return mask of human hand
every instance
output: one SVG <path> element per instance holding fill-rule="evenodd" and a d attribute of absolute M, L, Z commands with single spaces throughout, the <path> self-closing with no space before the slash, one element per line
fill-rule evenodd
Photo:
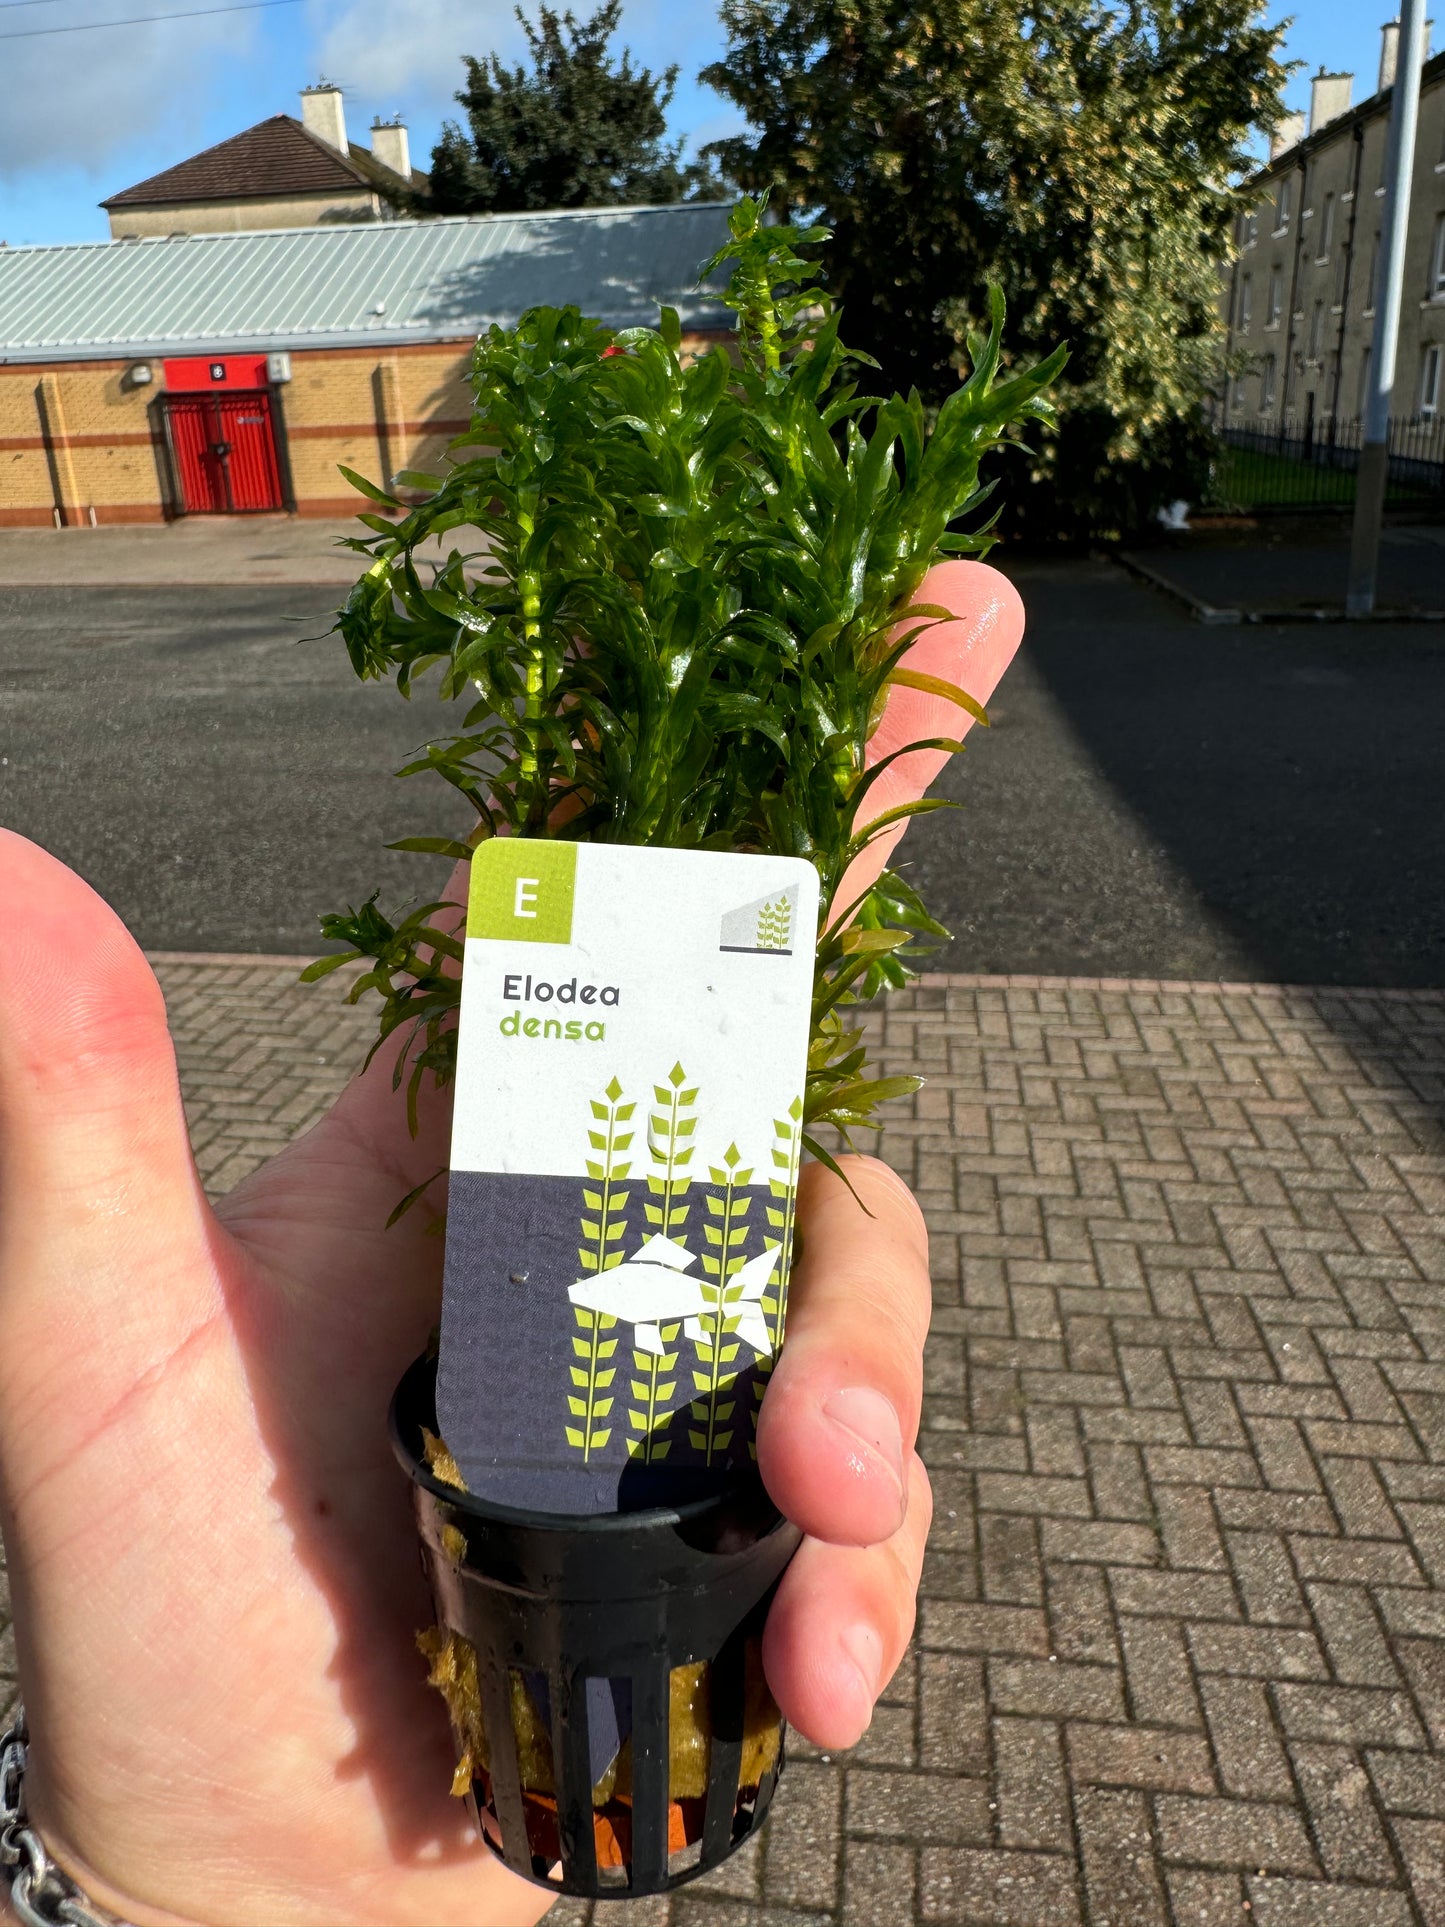
<path fill-rule="evenodd" d="M 447 1103 L 428 1101 L 414 1141 L 391 1087 L 389 1052 L 352 1083 L 325 1119 L 212 1209 L 192 1165 L 160 989 L 120 921 L 82 881 L 24 839 L 0 831 L 0 894 L 10 925 L 0 960 L 0 1495 L 23 1691 L 32 1724 L 30 1815 L 49 1847 L 97 1900 L 134 1921 L 443 1927 L 533 1922 L 549 1903 L 490 1857 L 449 1788 L 452 1740 L 412 1643 L 431 1613 L 418 1565 L 409 1491 L 390 1456 L 383 1420 L 393 1385 L 438 1318 L 441 1252 L 413 1213 L 383 1234 L 394 1200 L 446 1160 Z M 792 1287 L 789 1338 L 762 1408 L 759 1461 L 773 1497 L 808 1534 L 782 1583 L 767 1626 L 764 1658 L 775 1697 L 798 1729 L 831 1748 L 856 1740 L 907 1642 L 928 1517 L 927 1481 L 913 1449 L 929 1298 L 924 1227 L 906 1188 L 880 1163 L 856 1159 L 849 1173 L 871 1216 L 822 1168 L 806 1172 L 799 1207 L 804 1249 Z M 986 699 L 1017 643 L 1023 621 L 1014 592 L 992 571 L 950 562 L 920 592 L 960 615 L 920 640 L 921 665 Z M 898 691 L 873 754 L 920 735 L 959 734 L 959 712 L 914 691 Z M 871 813 L 919 792 L 943 758 L 903 758 L 873 791 Z"/>

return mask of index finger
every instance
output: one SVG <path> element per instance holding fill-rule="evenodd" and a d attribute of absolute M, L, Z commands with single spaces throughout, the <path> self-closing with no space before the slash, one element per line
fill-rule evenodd
<path fill-rule="evenodd" d="M 898 635 L 926 622 L 904 656 L 901 667 L 956 685 L 981 705 L 988 702 L 1024 635 L 1024 609 L 1016 588 L 997 570 L 981 563 L 953 558 L 934 566 L 923 579 L 914 603 L 945 607 L 954 612 L 949 620 L 921 618 L 899 624 Z M 945 696 L 896 684 L 866 751 L 870 767 L 914 742 L 932 738 L 961 739 L 972 725 L 972 715 Z M 856 832 L 895 806 L 919 799 L 949 759 L 948 751 L 920 749 L 899 756 L 870 788 L 860 809 Z M 908 824 L 902 820 L 874 840 L 851 865 L 834 901 L 841 906 L 854 903 L 882 871 Z"/>

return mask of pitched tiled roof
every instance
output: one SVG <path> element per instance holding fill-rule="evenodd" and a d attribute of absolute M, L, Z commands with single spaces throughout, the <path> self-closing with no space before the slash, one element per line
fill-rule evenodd
<path fill-rule="evenodd" d="M 263 198 L 310 193 L 403 190 L 407 184 L 364 149 L 353 147 L 346 157 L 289 115 L 277 114 L 226 140 L 103 201 L 105 209 L 199 201 Z"/>

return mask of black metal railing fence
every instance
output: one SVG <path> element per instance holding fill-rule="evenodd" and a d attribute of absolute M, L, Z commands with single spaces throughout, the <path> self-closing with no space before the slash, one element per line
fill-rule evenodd
<path fill-rule="evenodd" d="M 1359 419 L 1327 420 L 1315 423 L 1220 424 L 1219 431 L 1223 447 L 1214 469 L 1212 495 L 1215 506 L 1243 508 L 1342 506 L 1352 504 L 1364 425 Z M 1389 422 L 1387 504 L 1394 506 L 1438 506 L 1445 510 L 1445 416 L 1394 418 Z"/>

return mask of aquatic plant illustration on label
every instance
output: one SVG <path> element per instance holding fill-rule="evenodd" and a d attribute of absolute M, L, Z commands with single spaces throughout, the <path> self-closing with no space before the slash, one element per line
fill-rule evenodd
<path fill-rule="evenodd" d="M 473 858 L 463 974 L 438 1385 L 438 1421 L 470 1489 L 501 1503 L 573 1514 L 678 1502 L 704 1494 L 754 1456 L 757 1411 L 785 1333 L 807 1056 L 819 885 L 812 864 L 782 857 L 505 838 L 485 843 Z"/>

